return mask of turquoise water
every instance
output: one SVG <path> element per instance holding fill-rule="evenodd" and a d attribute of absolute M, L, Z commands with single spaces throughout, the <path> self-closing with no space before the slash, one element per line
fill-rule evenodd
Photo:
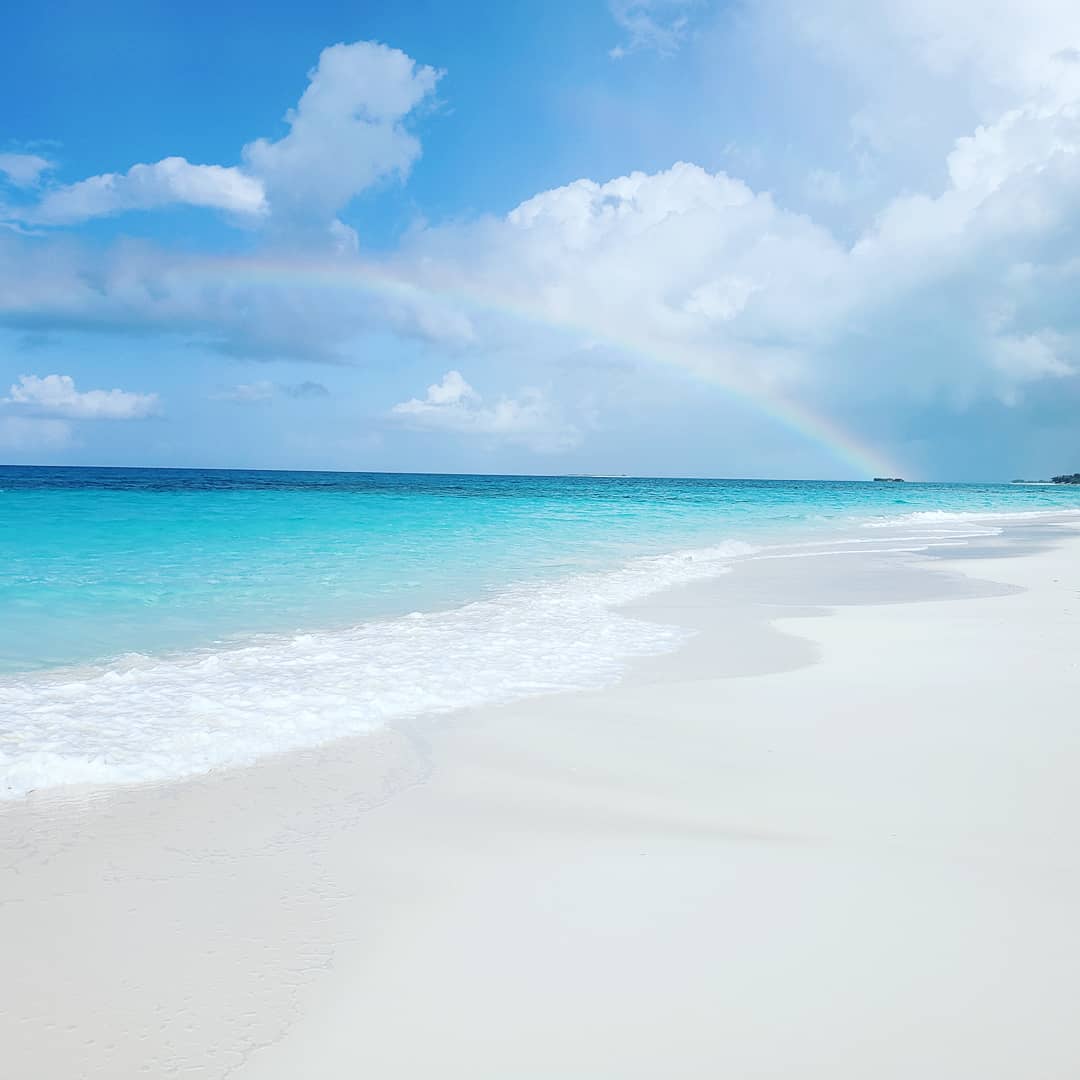
<path fill-rule="evenodd" d="M 987 534 L 1003 514 L 1080 513 L 1080 487 L 1004 486 L 94 469 L 1 468 L 0 481 L 0 799 L 59 784 L 165 780 L 254 761 L 264 755 L 375 730 L 393 720 L 506 701 L 543 692 L 604 686 L 617 680 L 631 658 L 676 648 L 686 632 L 629 616 L 622 606 L 663 588 L 724 574 L 741 559 L 885 549 L 915 550 Z"/>
<path fill-rule="evenodd" d="M 192 648 L 248 634 L 350 625 L 364 619 L 453 606 L 519 581 L 542 579 L 611 565 L 627 558 L 729 540 L 818 531 L 861 518 L 902 515 L 913 511 L 1023 511 L 1080 507 L 1080 489 L 1056 487 L 539 477 L 505 477 L 166 470 L 0 468 L 0 673 L 91 661 L 128 653 Z"/>

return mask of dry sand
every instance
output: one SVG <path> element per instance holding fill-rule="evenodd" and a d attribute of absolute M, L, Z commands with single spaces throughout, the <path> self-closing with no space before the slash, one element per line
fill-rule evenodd
<path fill-rule="evenodd" d="M 185 1076 L 244 1080 L 758 1078 L 842 1080 L 1074 1080 L 1080 1073 L 1080 709 L 1080 536 L 1047 526 L 931 556 L 877 553 L 750 561 L 718 581 L 658 597 L 636 613 L 700 631 L 682 653 L 640 662 L 615 689 L 550 697 L 423 723 L 230 773 L 159 787 L 41 795 L 0 808 L 0 1072 L 6 1080 Z"/>

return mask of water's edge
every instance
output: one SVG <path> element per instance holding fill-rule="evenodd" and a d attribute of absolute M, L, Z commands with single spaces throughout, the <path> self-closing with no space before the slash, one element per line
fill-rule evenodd
<path fill-rule="evenodd" d="M 956 513 L 933 511 L 867 520 L 828 539 L 755 546 L 740 541 L 630 560 L 617 568 L 509 588 L 495 597 L 447 610 L 363 623 L 343 631 L 264 636 L 224 649 L 124 658 L 105 664 L 0 679 L 0 714 L 6 717 L 0 754 L 0 798 L 17 799 L 32 791 L 69 784 L 100 785 L 169 780 L 247 764 L 269 755 L 375 731 L 397 720 L 516 700 L 539 694 L 603 687 L 617 681 L 634 658 L 674 651 L 686 640 L 687 630 L 627 615 L 624 606 L 670 588 L 724 575 L 740 560 L 768 558 L 803 559 L 848 551 L 913 552 L 962 544 L 997 533 L 1007 522 L 1077 520 L 1080 512 Z"/>

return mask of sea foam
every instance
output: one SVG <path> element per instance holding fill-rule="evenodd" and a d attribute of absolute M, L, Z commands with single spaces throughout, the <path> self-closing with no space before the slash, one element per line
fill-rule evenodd
<path fill-rule="evenodd" d="M 938 510 L 915 511 L 895 516 L 874 517 L 860 521 L 862 528 L 892 528 L 906 526 L 932 527 L 937 526 L 950 529 L 960 526 L 977 531 L 981 529 L 988 534 L 999 534 L 1003 525 L 1028 522 L 1059 523 L 1080 523 L 1080 510 L 1054 509 L 1050 510 L 1022 511 L 1006 510 L 999 511 L 987 510 L 954 511 Z"/>
<path fill-rule="evenodd" d="M 129 655 L 107 664 L 0 678 L 0 713 L 6 720 L 0 755 L 0 798 L 18 798 L 35 789 L 65 785 L 161 781 L 254 762 L 266 755 L 369 732 L 394 720 L 507 701 L 548 692 L 601 687 L 616 681 L 629 658 L 672 650 L 686 637 L 683 630 L 630 617 L 617 607 L 665 588 L 723 574 L 735 559 L 754 553 L 754 547 L 735 542 L 702 549 L 633 559 L 617 570 L 579 574 L 556 582 L 523 585 L 455 609 L 366 622 L 348 629 L 292 635 L 264 635 L 230 647 L 160 656 Z"/>
<path fill-rule="evenodd" d="M 628 616 L 620 606 L 666 588 L 722 574 L 739 558 L 829 556 L 860 549 L 915 551 L 997 533 L 1010 522 L 1080 523 L 1080 511 L 1056 508 L 1042 511 L 933 510 L 849 521 L 874 532 L 758 547 L 739 542 L 634 559 L 611 571 L 582 573 L 559 580 L 513 586 L 491 597 L 447 610 L 365 621 L 349 628 L 298 634 L 266 634 L 214 648 L 153 655 L 129 654 L 107 663 L 0 676 L 0 799 L 18 798 L 33 790 L 68 784 L 98 785 L 168 780 L 251 763 L 267 755 L 373 731 L 393 721 L 557 691 L 598 688 L 616 681 L 631 658 L 675 649 L 687 632 Z"/>

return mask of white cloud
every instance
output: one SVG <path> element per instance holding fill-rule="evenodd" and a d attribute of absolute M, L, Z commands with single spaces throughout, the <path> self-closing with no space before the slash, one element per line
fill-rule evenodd
<path fill-rule="evenodd" d="M 44 172 L 51 170 L 54 166 L 53 162 L 39 155 L 33 154 L 8 152 L 10 153 L 0 153 L 0 173 L 7 177 L 8 181 L 18 187 L 32 187 L 37 183 Z"/>
<path fill-rule="evenodd" d="M 35 418 L 16 416 L 0 416 L 0 448 L 22 452 L 63 449 L 72 444 L 72 434 L 70 425 L 63 420 Z"/>
<path fill-rule="evenodd" d="M 674 53 L 687 35 L 689 24 L 688 9 L 696 5 L 697 0 L 609 0 L 609 9 L 613 19 L 626 36 L 625 41 L 612 48 L 608 54 L 614 59 L 620 59 L 632 52 L 644 49 L 653 50 L 663 55 L 670 55 Z"/>
<path fill-rule="evenodd" d="M 796 0 L 766 0 L 760 15 L 772 26 L 788 21 L 818 47 L 870 86 L 902 88 L 897 82 L 898 67 L 906 82 L 910 65 L 917 65 L 925 77 L 962 78 L 981 103 L 993 100 L 995 91 L 1024 96 L 1042 94 L 1056 66 L 1069 65 L 1069 49 L 1080 45 L 1080 9 L 1070 0 L 1030 0 L 1022 6 L 1008 0 L 889 0 L 871 5 L 859 0 L 820 0 L 812 5 Z M 883 65 L 883 56 L 892 61 Z"/>
<path fill-rule="evenodd" d="M 910 277 L 934 278 L 963 267 L 982 277 L 996 265 L 1003 270 L 1028 258 L 1021 254 L 1024 243 L 1036 243 L 1042 257 L 1053 256 L 1042 244 L 1080 210 L 1076 185 L 1080 178 L 1080 98 L 1062 104 L 1038 105 L 1031 103 L 1004 112 L 996 119 L 957 139 L 946 160 L 948 183 L 938 196 L 902 195 L 891 200 L 855 246 L 852 254 L 863 263 Z M 993 246 L 1008 237 L 1010 249 Z M 984 261 L 990 247 L 994 263 Z"/>
<path fill-rule="evenodd" d="M 249 279 L 232 259 L 228 273 L 214 274 L 212 258 L 193 264 L 139 247 L 118 247 L 110 261 L 93 261 L 78 249 L 37 245 L 15 238 L 0 243 L 0 311 L 16 323 L 159 327 L 208 339 L 237 354 L 331 359 L 364 358 L 364 332 L 373 326 L 418 335 L 451 349 L 511 341 L 523 355 L 538 356 L 536 325 L 560 327 L 570 339 L 606 343 L 754 393 L 785 392 L 818 399 L 906 395 L 918 401 L 938 392 L 969 400 L 982 393 L 1009 400 L 1011 384 L 1065 376 L 1065 365 L 1002 363 L 998 339 L 1045 335 L 1058 321 L 1077 285 L 1067 224 L 1080 218 L 1080 135 L 1071 105 L 1015 108 L 955 143 L 948 165 L 949 182 L 937 193 L 894 197 L 853 244 L 732 177 L 683 163 L 654 174 L 635 173 L 603 183 L 584 179 L 534 196 L 503 217 L 415 230 L 396 254 L 380 261 L 347 254 L 326 259 L 326 273 L 396 279 L 401 287 L 375 297 L 359 291 L 349 300 L 298 280 L 275 283 Z M 947 319 L 950 356 L 925 343 L 944 339 L 931 319 Z M 1064 327 L 1056 355 L 1070 363 L 1072 330 Z M 509 320 L 504 311 L 524 312 L 533 323 Z M 477 430 L 489 421 L 456 418 Z"/>
<path fill-rule="evenodd" d="M 282 139 L 248 144 L 242 174 L 261 185 L 273 215 L 314 216 L 322 237 L 333 236 L 339 252 L 324 267 L 344 281 L 349 272 L 396 284 L 384 294 L 327 292 L 297 281 L 269 283 L 214 271 L 214 259 L 192 261 L 126 245 L 99 262 L 74 249 L 0 240 L 0 307 L 11 319 L 162 328 L 214 341 L 229 351 L 339 359 L 364 359 L 364 333 L 372 327 L 419 335 L 452 349 L 510 347 L 527 365 L 545 363 L 539 332 L 554 325 L 567 339 L 618 347 L 753 392 L 785 392 L 822 405 L 852 400 L 969 402 L 979 397 L 1017 402 L 1017 387 L 1072 375 L 1078 353 L 1076 236 L 1080 222 L 1080 65 L 1069 50 L 1080 44 L 1080 14 L 1049 0 L 1037 1 L 1034 27 L 1025 13 L 993 0 L 990 19 L 979 18 L 974 3 L 869 5 L 830 0 L 811 6 L 768 0 L 761 18 L 781 12 L 839 65 L 866 90 L 872 108 L 861 114 L 881 144 L 904 145 L 902 122 L 936 123 L 921 95 L 965 82 L 972 85 L 967 120 L 934 149 L 933 168 L 911 185 L 871 163 L 874 193 L 882 176 L 893 178 L 869 225 L 836 231 L 733 176 L 685 163 L 599 182 L 587 178 L 536 194 L 505 216 L 414 229 L 393 256 L 367 260 L 336 213 L 358 190 L 411 167 L 420 147 L 404 123 L 433 91 L 439 74 L 382 45 L 335 46 L 324 52 Z M 484 403 L 458 374 L 392 411 L 399 422 L 496 438 L 543 430 L 574 438 L 546 395 L 532 390 L 494 404 Z M 807 164 L 808 190 L 832 212 L 857 187 L 858 170 L 814 170 Z M 618 10 L 670 28 L 688 9 L 622 4 Z M 673 48 L 686 25 L 673 38 L 655 37 L 652 48 Z"/>
<path fill-rule="evenodd" d="M 538 322 L 559 326 L 706 374 L 723 374 L 751 385 L 771 382 L 789 370 L 793 351 L 810 345 L 848 308 L 848 290 L 837 285 L 847 272 L 846 252 L 827 231 L 803 216 L 780 209 L 768 194 L 757 194 L 740 181 L 683 162 L 656 174 L 635 173 L 601 184 L 586 179 L 534 196 L 501 219 L 417 233 L 406 251 L 408 272 L 437 292 L 456 287 L 495 302 L 496 307 L 528 311 Z"/>
<path fill-rule="evenodd" d="M 441 382 L 428 387 L 427 395 L 423 404 L 414 400 L 406 405 L 417 407 L 409 410 L 404 406 L 396 406 L 399 411 L 413 411 L 434 407 L 453 406 L 479 400 L 479 396 L 458 371 L 452 370 L 445 374 Z"/>
<path fill-rule="evenodd" d="M 277 140 L 258 139 L 244 147 L 243 158 L 248 171 L 262 180 L 275 211 L 286 209 L 293 215 L 330 220 L 357 194 L 387 175 L 405 176 L 420 153 L 420 142 L 403 127 L 402 120 L 433 92 L 441 73 L 430 67 L 419 65 L 403 52 L 377 43 L 338 44 L 324 49 L 297 106 L 286 115 L 289 133 Z M 347 242 L 339 222 L 336 235 L 339 244 Z"/>
<path fill-rule="evenodd" d="M 869 5 L 861 0 L 761 0 L 750 13 L 756 39 L 775 41 L 785 38 L 783 49 L 798 57 L 809 53 L 820 57 L 827 67 L 816 73 L 815 84 L 825 80 L 833 91 L 850 90 L 850 129 L 857 142 L 888 161 L 893 187 L 910 186 L 914 175 L 905 167 L 914 164 L 924 180 L 940 162 L 941 151 L 961 133 L 991 119 L 1020 102 L 1046 103 L 1054 99 L 1075 98 L 1080 72 L 1080 8 L 1070 0 L 1036 0 L 1020 5 L 1010 0 L 886 0 Z M 810 85 L 811 101 L 818 101 L 817 85 Z"/>
<path fill-rule="evenodd" d="M 540 452 L 557 452 L 569 449 L 581 442 L 578 430 L 561 419 L 553 405 L 542 391 L 532 388 L 523 389 L 517 398 L 504 397 L 487 407 L 480 396 L 457 370 L 450 370 L 439 383 L 429 386 L 423 399 L 414 398 L 397 404 L 391 409 L 391 417 L 412 427 L 488 438 L 523 445 Z"/>
<path fill-rule="evenodd" d="M 284 226 L 314 223 L 329 246 L 343 253 L 357 250 L 357 234 L 335 216 L 353 197 L 387 176 L 405 177 L 421 152 L 419 140 L 404 127 L 405 118 L 433 92 L 442 72 L 416 63 L 402 51 L 364 41 L 325 48 L 296 107 L 285 114 L 289 132 L 278 140 L 258 139 L 242 147 L 243 166 L 191 163 L 180 155 L 133 166 L 123 173 L 107 173 L 47 190 L 36 204 L 0 209 L 8 220 L 47 225 L 67 225 L 122 212 L 186 205 L 214 209 L 254 221 L 272 219 Z M 0 155 L 0 170 L 16 182 L 30 187 L 52 163 L 31 155 Z"/>
<path fill-rule="evenodd" d="M 261 182 L 234 167 L 193 164 L 181 157 L 170 157 L 153 164 L 137 164 L 122 174 L 104 174 L 48 191 L 36 206 L 19 212 L 23 220 L 41 224 L 63 225 L 127 211 L 159 209 L 170 205 L 183 204 L 257 217 L 266 213 L 267 203 Z"/>
<path fill-rule="evenodd" d="M 128 420 L 142 418 L 157 412 L 159 407 L 159 395 L 128 392 L 119 389 L 78 392 L 71 376 L 51 374 L 46 376 L 23 375 L 10 387 L 9 396 L 3 399 L 4 404 L 30 410 L 39 415 L 77 419 L 102 420 Z"/>
<path fill-rule="evenodd" d="M 244 258 L 219 259 L 171 253 L 141 242 L 121 241 L 102 251 L 62 235 L 36 240 L 0 233 L 0 323 L 30 329 L 48 327 L 168 333 L 193 339 L 234 356 L 342 363 L 364 358 L 370 348 L 365 336 L 372 327 L 439 343 L 468 343 L 475 337 L 471 317 L 449 298 L 406 286 L 392 294 L 325 288 L 328 276 L 346 284 L 351 267 L 358 274 L 386 274 L 386 268 L 349 256 L 311 257 L 305 265 L 313 271 L 271 281 L 259 275 L 259 255 L 252 257 L 250 274 Z"/>
<path fill-rule="evenodd" d="M 1062 377 L 1076 374 L 1076 368 L 1060 353 L 1069 345 L 1060 336 L 1048 331 L 1041 333 L 1022 336 L 1008 335 L 994 339 L 993 354 L 994 363 L 1011 381 L 1020 382 L 1032 381 L 1046 377 Z"/>
<path fill-rule="evenodd" d="M 853 244 L 732 177 L 683 163 L 656 174 L 635 173 L 603 183 L 583 180 L 536 195 L 500 219 L 420 232 L 411 239 L 409 274 L 438 291 L 461 287 L 499 307 L 528 311 L 535 319 L 616 344 L 747 390 L 850 398 L 903 394 L 916 402 L 938 393 L 952 401 L 970 401 L 982 394 L 1012 402 L 1017 384 L 1072 375 L 1078 327 L 1058 325 L 1076 303 L 1075 235 L 1080 221 L 1080 87 L 1065 79 L 1038 100 L 1010 108 L 954 141 L 945 163 L 946 183 L 935 192 L 894 196 Z"/>

